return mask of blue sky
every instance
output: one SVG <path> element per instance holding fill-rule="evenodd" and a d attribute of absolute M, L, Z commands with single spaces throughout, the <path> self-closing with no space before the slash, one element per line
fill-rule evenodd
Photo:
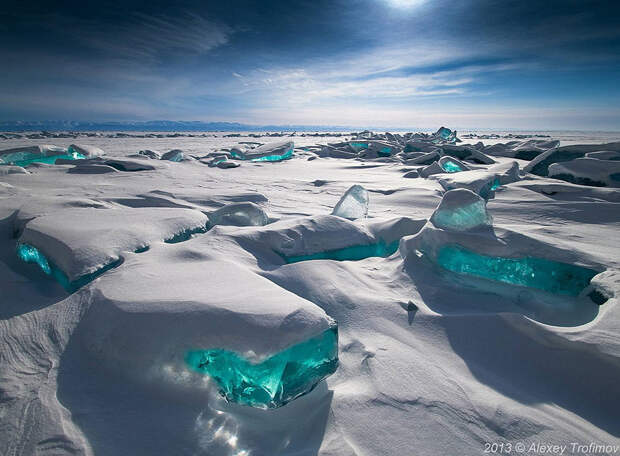
<path fill-rule="evenodd" d="M 403 0 L 257 1 L 242 0 L 181 2 L 103 1 L 90 5 L 83 2 L 4 2 L 0 8 L 0 56 L 4 69 L 0 74 L 0 120 L 180 120 L 233 121 L 256 124 L 287 124 L 404 127 L 435 127 L 442 124 L 460 128 L 571 129 L 620 130 L 620 6 L 614 2 L 559 0 L 537 1 L 488 0 L 484 1 Z"/>

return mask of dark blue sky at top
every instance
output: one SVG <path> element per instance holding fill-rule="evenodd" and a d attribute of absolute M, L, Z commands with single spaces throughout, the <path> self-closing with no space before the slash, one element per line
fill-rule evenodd
<path fill-rule="evenodd" d="M 133 1 L 67 2 L 1 2 L 0 7 L 0 120 L 147 120 L 151 119 L 236 121 L 257 124 L 369 125 L 392 127 L 452 125 L 458 127 L 620 130 L 620 2 L 556 0 L 540 1 L 487 0 L 483 1 L 401 0 L 261 1 L 231 0 L 183 2 Z"/>

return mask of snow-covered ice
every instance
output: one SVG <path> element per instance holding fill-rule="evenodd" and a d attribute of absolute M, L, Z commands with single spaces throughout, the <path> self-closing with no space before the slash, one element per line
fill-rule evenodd
<path fill-rule="evenodd" d="M 9 134 L 0 144 L 0 306 L 0 454 L 154 455 L 482 455 L 485 442 L 617 444 L 620 433 L 620 306 L 620 191 L 617 180 L 618 138 L 603 134 L 598 142 L 506 134 L 488 138 L 443 128 L 427 133 L 374 133 L 305 135 L 177 137 L 115 135 L 57 138 Z"/>

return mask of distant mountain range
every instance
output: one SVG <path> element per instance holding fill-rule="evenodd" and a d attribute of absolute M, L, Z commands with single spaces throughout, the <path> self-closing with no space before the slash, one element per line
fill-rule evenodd
<path fill-rule="evenodd" d="M 174 131 L 184 132 L 191 131 L 286 131 L 343 131 L 360 130 L 358 128 L 343 126 L 320 126 L 298 125 L 266 125 L 262 126 L 245 124 L 234 122 L 173 121 L 165 120 L 154 120 L 152 121 L 120 121 L 98 122 L 70 121 L 0 121 L 0 131 L 134 131 L 163 131 L 167 132 Z"/>

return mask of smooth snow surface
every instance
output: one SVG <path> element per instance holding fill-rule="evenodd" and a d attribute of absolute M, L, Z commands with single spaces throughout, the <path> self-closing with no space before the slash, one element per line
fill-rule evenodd
<path fill-rule="evenodd" d="M 579 146 L 580 133 L 560 138 L 512 134 L 465 134 L 445 128 L 425 133 L 270 135 L 135 136 L 119 134 L 33 139 L 19 134 L 0 137 L 0 157 L 49 157 L 60 151 L 82 154 L 79 159 L 0 166 L 0 455 L 202 455 L 206 456 L 337 455 L 484 455 L 485 443 L 567 445 L 566 456 L 572 444 L 618 445 L 620 398 L 620 193 L 616 179 L 618 139 L 608 134 Z"/>

